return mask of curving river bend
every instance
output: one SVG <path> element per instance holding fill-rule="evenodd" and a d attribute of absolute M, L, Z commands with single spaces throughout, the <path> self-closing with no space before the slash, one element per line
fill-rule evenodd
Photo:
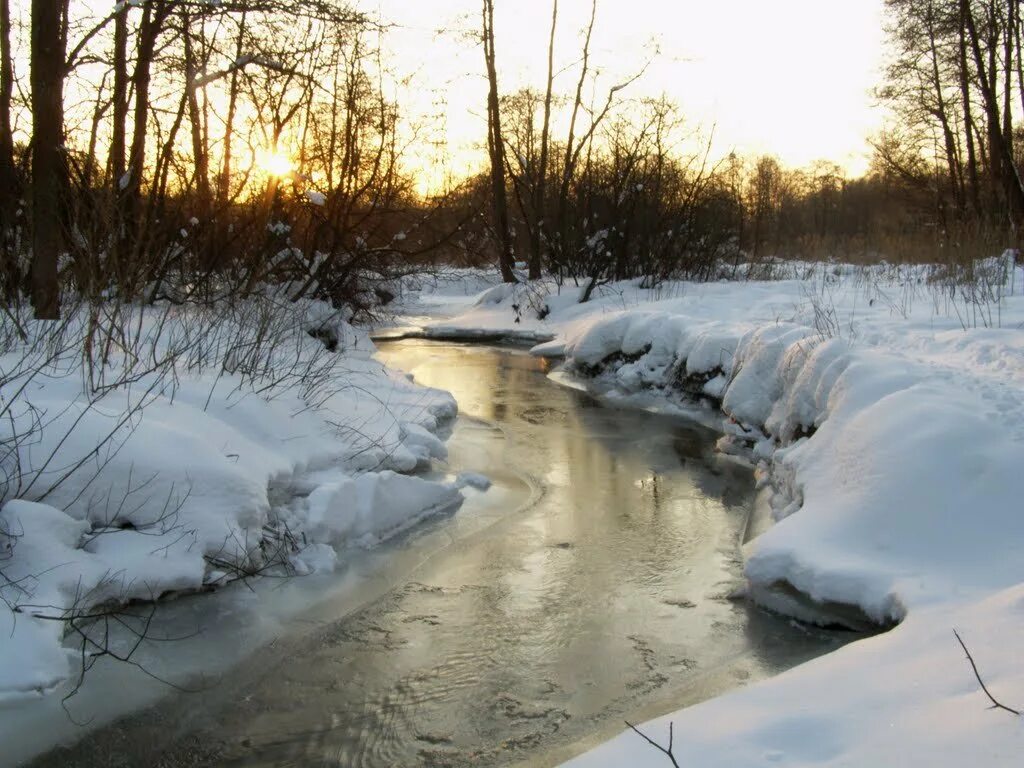
<path fill-rule="evenodd" d="M 473 493 L 461 510 L 420 527 L 350 566 L 349 586 L 316 605 L 200 693 L 177 694 L 142 713 L 101 728 L 73 747 L 49 753 L 38 766 L 371 766 L 554 765 L 623 730 L 623 719 L 643 720 L 768 676 L 838 647 L 852 636 L 798 626 L 728 597 L 741 582 L 740 542 L 753 501 L 753 473 L 713 452 L 715 434 L 680 419 L 605 406 L 591 396 L 548 380 L 546 363 L 514 350 L 407 340 L 381 345 L 381 360 L 413 373 L 419 382 L 453 391 L 462 412 L 449 439 L 450 470 L 483 472 L 496 483 L 486 495 Z"/>

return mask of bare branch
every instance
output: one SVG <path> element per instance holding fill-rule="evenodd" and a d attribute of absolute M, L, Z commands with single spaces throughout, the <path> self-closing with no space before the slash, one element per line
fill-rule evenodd
<path fill-rule="evenodd" d="M 669 722 L 669 739 L 667 748 L 653 740 L 645 734 L 637 727 L 628 721 L 624 721 L 626 725 L 637 734 L 643 738 L 647 743 L 654 747 L 667 756 L 675 768 L 680 768 L 673 751 L 674 743 L 674 732 L 673 734 L 674 723 Z"/>
<path fill-rule="evenodd" d="M 954 634 L 960 645 L 963 649 L 972 668 L 974 675 L 983 691 L 992 704 L 991 709 L 1000 709 L 1015 715 L 1020 716 L 1021 712 L 1003 704 L 996 699 L 988 689 L 980 674 L 976 664 L 969 650 L 958 632 L 954 629 Z"/>

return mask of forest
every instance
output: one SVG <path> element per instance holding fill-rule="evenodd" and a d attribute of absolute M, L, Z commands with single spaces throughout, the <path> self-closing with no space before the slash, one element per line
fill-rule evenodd
<path fill-rule="evenodd" d="M 572 72 L 549 70 L 546 85 L 506 94 L 499 89 L 492 7 L 485 3 L 479 30 L 486 77 L 486 157 L 478 174 L 423 194 L 405 154 L 412 133 L 392 90 L 380 43 L 388 22 L 338 2 L 125 2 L 97 12 L 95 3 L 64 0 L 26 5 L 3 3 L 0 66 L 0 212 L 4 234 L 3 293 L 10 300 L 29 292 L 40 316 L 56 316 L 61 292 L 85 298 L 113 294 L 143 300 L 209 300 L 224 292 L 243 295 L 264 284 L 290 285 L 290 299 L 314 296 L 361 307 L 373 304 L 373 286 L 426 263 L 495 264 L 510 281 L 514 262 L 526 262 L 530 280 L 546 274 L 595 284 L 628 277 L 713 279 L 733 264 L 767 258 L 831 257 L 860 260 L 921 261 L 939 249 L 954 261 L 1014 243 L 1024 204 L 1019 175 L 1019 114 L 1024 105 L 1020 10 L 1015 2 L 887 2 L 891 49 L 877 97 L 893 114 L 885 129 L 874 138 L 870 172 L 855 179 L 827 160 L 806 168 L 786 168 L 775 157 L 712 156 L 707 127 L 690 125 L 684 104 L 630 94 L 643 71 L 598 93 L 590 36 L 601 15 L 593 2 Z M 553 64 L 557 2 L 552 7 L 549 63 Z"/>

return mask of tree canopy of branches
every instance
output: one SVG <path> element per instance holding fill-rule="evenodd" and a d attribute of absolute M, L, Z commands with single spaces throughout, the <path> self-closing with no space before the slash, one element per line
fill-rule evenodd
<path fill-rule="evenodd" d="M 226 289 L 243 294 L 267 280 L 292 285 L 291 299 L 314 296 L 359 306 L 368 274 L 390 276 L 421 256 L 443 236 L 433 208 L 418 198 L 402 162 L 405 146 L 379 43 L 385 26 L 340 0 L 155 0 L 117 3 L 106 9 L 84 0 L 3 0 L 0 9 L 0 215 L 4 236 L 0 289 L 8 301 L 30 287 L 38 316 L 57 316 L 60 285 L 90 297 L 116 295 L 147 300 L 213 297 Z M 31 83 L 16 64 L 31 59 Z M 18 202 L 21 189 L 31 190 L 31 207 Z M 31 3 L 31 23 L 18 12 Z"/>
<path fill-rule="evenodd" d="M 603 282 L 620 279 L 714 278 L 730 265 L 776 256 L 817 257 L 899 251 L 896 241 L 918 238 L 926 249 L 972 237 L 1014 246 L 1024 211 L 1024 190 L 1018 170 L 1024 90 L 1020 0 L 887 0 L 891 57 L 878 95 L 894 115 L 889 127 L 875 138 L 872 171 L 856 180 L 826 161 L 795 171 L 772 159 L 712 155 L 712 133 L 684 121 L 684 106 L 634 92 L 647 67 L 636 61 L 615 79 L 596 54 L 601 5 L 592 0 L 575 19 L 551 0 L 550 15 L 537 30 L 547 48 L 543 82 L 503 93 L 499 83 L 501 30 L 495 28 L 495 0 L 482 0 L 479 34 L 486 80 L 487 172 L 444 195 L 425 200 L 403 158 L 416 133 L 407 129 L 381 40 L 387 25 L 340 0 L 132 0 L 101 9 L 87 0 L 0 0 L 0 293 L 9 301 L 30 294 L 39 317 L 58 316 L 61 288 L 89 296 L 178 301 L 245 294 L 268 282 L 287 286 L 291 299 L 314 296 L 361 310 L 373 303 L 373 287 L 430 258 L 496 263 L 506 281 L 550 275 L 582 284 L 584 301 Z M 559 29 L 578 28 L 578 46 L 557 45 Z"/>
<path fill-rule="evenodd" d="M 1021 17 L 1019 0 L 886 0 L 889 19 L 890 59 L 880 97 L 893 110 L 898 127 L 887 132 L 876 143 L 877 160 L 886 171 L 930 197 L 941 226 L 967 221 L 985 221 L 1017 228 L 1024 216 L 1024 188 L 1019 177 L 1015 118 L 1024 108 L 1024 67 L 1021 55 Z"/>

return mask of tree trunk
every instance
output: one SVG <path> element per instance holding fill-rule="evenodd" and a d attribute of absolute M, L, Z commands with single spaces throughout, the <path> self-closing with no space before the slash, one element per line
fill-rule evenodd
<path fill-rule="evenodd" d="M 964 201 L 961 194 L 962 180 L 953 132 L 950 124 L 946 102 L 943 90 L 943 84 L 939 68 L 939 57 L 936 45 L 935 33 L 931 11 L 933 6 L 929 5 L 927 21 L 931 63 L 932 86 L 935 92 L 936 102 L 936 113 L 942 129 L 947 165 L 954 202 L 958 212 L 962 217 Z"/>
<path fill-rule="evenodd" d="M 190 29 L 191 18 L 187 10 L 182 9 L 182 30 L 184 45 L 186 92 L 188 111 L 191 130 L 191 138 L 197 198 L 197 206 L 200 217 L 205 221 L 209 217 L 211 194 L 209 178 L 209 169 L 208 154 L 204 139 L 202 118 L 198 100 L 196 85 L 197 67 Z"/>
<path fill-rule="evenodd" d="M 111 137 L 109 151 L 109 168 L 115 197 L 119 196 L 126 170 L 125 166 L 128 100 L 127 42 L 128 38 L 128 6 L 126 2 L 117 13 L 114 23 L 112 118 Z"/>
<path fill-rule="evenodd" d="M 63 110 L 64 53 L 61 0 L 32 0 L 31 58 L 31 80 L 33 131 L 32 142 L 32 178 L 33 244 L 31 281 L 33 305 L 37 319 L 52 320 L 59 319 L 58 259 L 62 241 L 61 237 Z"/>
<path fill-rule="evenodd" d="M 490 157 L 492 193 L 496 227 L 498 234 L 501 251 L 499 259 L 501 275 L 505 283 L 517 282 L 513 271 L 514 263 L 514 254 L 512 246 L 505 176 L 504 143 L 501 129 L 500 108 L 495 57 L 495 43 L 493 23 L 494 11 L 493 0 L 483 0 L 483 36 L 485 59 L 489 84 L 488 103 L 488 148 Z"/>
<path fill-rule="evenodd" d="M 961 4 L 959 38 L 959 70 L 967 154 L 967 173 L 969 188 L 969 197 L 976 216 L 980 217 L 982 212 L 980 196 L 977 156 L 974 137 L 975 126 L 972 114 L 970 87 L 970 75 L 967 56 L 967 44 L 965 31 L 966 25 L 963 6 Z"/>
<path fill-rule="evenodd" d="M 238 68 L 232 70 L 229 88 L 228 109 L 225 124 L 223 155 L 218 194 L 219 202 L 222 206 L 229 200 L 231 192 L 232 152 L 232 147 L 234 124 L 236 114 L 239 86 L 239 79 Z M 235 62 L 240 61 L 244 50 L 244 39 L 246 27 L 246 11 L 243 9 L 239 22 L 239 28 L 235 51 Z"/>
<path fill-rule="evenodd" d="M 123 193 L 126 183 L 126 146 L 128 103 L 128 69 L 127 58 L 129 5 L 125 3 L 115 16 L 114 27 L 112 117 L 111 136 L 108 159 L 112 206 L 111 215 L 114 226 L 114 234 L 112 246 L 112 258 L 119 282 L 123 278 L 125 266 Z"/>
<path fill-rule="evenodd" d="M 1014 15 L 1013 7 L 1020 0 L 1008 0 L 1006 27 L 1004 31 L 1004 57 L 1003 120 L 1002 134 L 1005 147 L 1004 171 L 1003 176 L 1006 200 L 1011 202 L 1013 195 L 1012 187 L 1016 176 L 1016 165 L 1013 152 L 1012 106 L 1013 38 L 1012 28 Z"/>
<path fill-rule="evenodd" d="M 13 93 L 13 68 L 11 42 L 10 0 L 0 0 L 0 226 L 7 227 L 12 221 L 12 216 L 20 187 L 14 160 L 14 148 L 11 115 L 11 104 Z"/>
<path fill-rule="evenodd" d="M 1014 46 L 1017 51 L 1016 69 L 1018 88 L 1018 92 L 1021 103 L 1022 110 L 1024 110 L 1024 58 L 1021 54 L 1022 41 L 1021 34 L 1021 22 L 1020 9 L 1017 0 L 1010 0 L 1009 3 L 1011 8 L 1012 18 L 1011 26 L 1014 42 Z"/>
<path fill-rule="evenodd" d="M 132 79 L 135 94 L 133 132 L 129 156 L 128 178 L 124 188 L 125 211 L 134 247 L 138 248 L 139 234 L 137 230 L 141 212 L 141 181 L 145 165 L 149 108 L 149 93 L 151 77 L 151 69 L 156 43 L 167 16 L 167 0 L 155 0 L 144 4 L 142 20 L 139 27 L 136 64 Z"/>
<path fill-rule="evenodd" d="M 1024 214 L 1024 186 L 1016 170 L 1016 166 L 1010 153 L 1010 147 L 1003 134 L 1000 120 L 998 99 L 987 73 L 973 15 L 968 0 L 961 0 L 961 8 L 977 71 L 977 79 L 982 92 L 988 123 L 990 139 L 994 145 L 991 150 L 993 168 L 989 169 L 996 174 L 1006 173 L 1001 178 L 1005 179 L 1005 188 L 1008 194 L 1008 213 L 1014 222 L 1019 222 Z"/>
<path fill-rule="evenodd" d="M 554 66 L 554 50 L 558 11 L 558 0 L 553 0 L 551 26 L 548 50 L 548 65 L 538 175 L 534 192 L 533 206 L 535 219 L 531 240 L 531 249 L 529 269 L 529 280 L 541 279 L 542 265 L 541 253 L 542 247 L 542 233 L 546 228 L 546 188 L 548 172 L 550 137 L 550 123 L 553 92 Z"/>
<path fill-rule="evenodd" d="M 555 231 L 558 237 L 558 247 L 561 251 L 560 258 L 565 262 L 568 236 L 568 202 L 570 187 L 576 168 L 575 137 L 578 118 L 583 105 L 583 91 L 589 71 L 590 46 L 597 13 L 597 0 L 592 0 L 590 17 L 582 49 L 580 77 L 577 82 L 566 142 L 556 212 Z"/>

